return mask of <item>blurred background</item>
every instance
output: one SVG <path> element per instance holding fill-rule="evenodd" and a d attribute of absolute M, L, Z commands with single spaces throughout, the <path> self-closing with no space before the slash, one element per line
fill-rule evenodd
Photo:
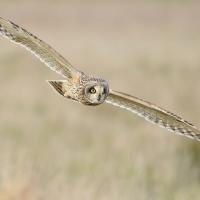
<path fill-rule="evenodd" d="M 60 77 L 50 70 L 27 51 L 15 45 L 3 38 L 0 38 L 0 168 L 0 199 L 4 200 L 66 199 L 75 200 L 79 199 L 98 200 L 114 199 L 116 200 L 127 199 L 151 200 L 174 199 L 178 200 L 199 199 L 200 193 L 200 143 L 170 133 L 130 113 L 108 105 L 101 105 L 97 107 L 88 107 L 69 101 L 56 94 L 46 83 L 45 79 L 59 79 Z M 84 71 L 107 79 L 113 89 L 125 92 L 155 103 L 176 113 L 191 122 L 200 127 L 200 55 L 200 5 L 199 1 L 189 0 L 111 1 L 87 0 L 83 1 L 63 0 L 30 1 L 0 0 L 0 16 L 15 22 L 35 34 L 55 48 L 73 64 Z"/>

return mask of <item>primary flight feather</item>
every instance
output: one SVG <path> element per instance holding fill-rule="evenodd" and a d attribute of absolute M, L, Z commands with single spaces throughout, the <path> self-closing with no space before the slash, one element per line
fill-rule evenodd
<path fill-rule="evenodd" d="M 62 80 L 49 80 L 48 83 L 61 95 L 65 97 L 83 104 L 92 106 L 101 104 L 105 102 L 121 108 L 125 109 L 138 115 L 144 118 L 149 121 L 167 129 L 168 130 L 193 139 L 200 140 L 200 130 L 190 123 L 184 120 L 180 117 L 166 110 L 151 103 L 129 95 L 119 92 L 114 91 L 110 89 L 108 84 L 105 80 L 98 78 L 90 76 L 75 68 L 62 56 L 50 46 L 23 28 L 7 20 L 0 18 L 0 34 L 13 42 L 22 46 L 31 52 L 52 70 L 63 76 L 66 79 Z"/>

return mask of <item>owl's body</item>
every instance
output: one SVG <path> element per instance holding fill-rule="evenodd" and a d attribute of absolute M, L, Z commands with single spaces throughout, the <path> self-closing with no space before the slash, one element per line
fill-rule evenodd
<path fill-rule="evenodd" d="M 109 89 L 108 82 L 100 78 L 96 78 L 92 76 L 87 75 L 82 72 L 75 78 L 68 80 L 64 80 L 60 81 L 54 80 L 48 81 L 53 88 L 60 94 L 65 97 L 83 104 L 88 105 L 94 106 L 103 103 L 108 95 Z M 97 91 L 102 89 L 102 91 L 98 93 L 91 94 L 89 95 L 94 95 L 93 99 L 87 97 L 86 92 L 87 94 L 87 87 L 89 91 L 89 89 L 93 88 Z M 97 98 L 96 95 L 100 95 Z M 96 89 L 94 88 L 97 87 Z"/>
<path fill-rule="evenodd" d="M 111 90 L 109 87 L 108 82 L 102 79 L 94 77 L 87 75 L 74 67 L 62 56 L 50 46 L 31 33 L 10 21 L 0 18 L 0 34 L 16 44 L 20 45 L 30 51 L 51 69 L 64 77 L 64 80 L 52 80 L 48 81 L 53 88 L 60 94 L 64 97 L 86 105 L 90 105 L 94 106 L 99 105 L 105 102 L 122 108 L 137 114 L 152 123 L 154 123 L 171 131 L 188 137 L 193 139 L 200 140 L 200 130 L 190 123 L 184 120 L 171 112 L 167 111 L 156 105 L 133 96 Z"/>

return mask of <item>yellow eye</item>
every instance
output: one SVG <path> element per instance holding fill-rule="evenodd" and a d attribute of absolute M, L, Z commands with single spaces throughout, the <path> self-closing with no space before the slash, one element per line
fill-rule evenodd
<path fill-rule="evenodd" d="M 91 92 L 89 93 L 95 94 L 96 92 L 95 88 L 91 88 L 89 91 Z"/>

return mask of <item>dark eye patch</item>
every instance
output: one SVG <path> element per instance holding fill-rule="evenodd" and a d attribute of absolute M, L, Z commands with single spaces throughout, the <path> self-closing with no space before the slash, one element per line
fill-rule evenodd
<path fill-rule="evenodd" d="M 103 93 L 104 94 L 108 93 L 107 92 L 107 90 L 104 86 Z"/>
<path fill-rule="evenodd" d="M 89 90 L 89 91 L 91 94 L 95 94 L 96 93 L 96 89 L 93 87 L 92 86 Z"/>

